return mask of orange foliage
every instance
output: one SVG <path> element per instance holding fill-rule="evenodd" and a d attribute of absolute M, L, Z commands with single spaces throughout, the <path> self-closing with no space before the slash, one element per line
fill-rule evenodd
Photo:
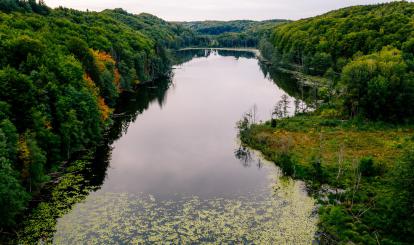
<path fill-rule="evenodd" d="M 115 66 L 115 62 L 111 55 L 106 53 L 107 52 L 101 51 L 97 51 L 93 50 L 93 52 L 98 68 L 100 72 L 103 72 L 106 68 L 106 63 L 109 63 Z"/>
<path fill-rule="evenodd" d="M 84 79 L 86 82 L 86 84 L 90 91 L 92 91 L 92 93 L 96 96 L 98 96 L 99 92 L 99 90 L 95 84 L 95 83 L 88 74 L 85 73 L 84 75 Z"/>
<path fill-rule="evenodd" d="M 101 113 L 101 118 L 104 122 L 105 121 L 109 118 L 111 111 L 111 110 L 105 102 L 104 97 L 103 99 L 100 95 L 99 97 L 99 90 L 92 79 L 91 78 L 88 74 L 86 74 L 84 75 L 84 79 L 86 82 L 87 86 L 97 98 L 97 102 L 99 109 Z"/>
<path fill-rule="evenodd" d="M 112 56 L 109 54 L 103 51 L 94 51 L 95 55 L 100 61 L 104 62 L 113 63 L 111 64 L 115 65 L 115 62 Z"/>
<path fill-rule="evenodd" d="M 45 124 L 45 128 L 50 130 L 53 129 L 53 128 L 50 121 L 46 121 Z"/>
<path fill-rule="evenodd" d="M 101 97 L 99 97 L 98 100 L 98 105 L 101 112 L 101 118 L 104 122 L 105 121 L 109 118 L 111 111 L 111 110 L 106 104 L 103 98 Z"/>
<path fill-rule="evenodd" d="M 118 91 L 119 92 L 121 92 L 120 79 L 120 74 L 118 69 L 116 67 L 114 70 L 114 84 L 115 84 Z"/>
<path fill-rule="evenodd" d="M 113 83 L 114 83 L 119 93 L 120 91 L 121 93 L 120 79 L 120 75 L 119 70 L 115 67 L 116 63 L 112 56 L 109 54 L 103 51 L 98 51 L 92 50 L 92 51 L 94 55 L 97 66 L 100 73 L 104 72 L 107 68 L 108 63 L 112 65 L 112 67 L 114 67 L 112 71 L 111 71 L 114 77 Z"/>

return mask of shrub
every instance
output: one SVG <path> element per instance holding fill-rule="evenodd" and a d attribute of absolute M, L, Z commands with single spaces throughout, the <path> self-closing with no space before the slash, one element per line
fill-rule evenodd
<path fill-rule="evenodd" d="M 373 157 L 365 157 L 361 159 L 359 163 L 359 169 L 363 177 L 364 176 L 368 176 L 366 177 L 374 176 L 377 172 L 375 165 L 374 167 L 374 162 L 372 158 Z"/>
<path fill-rule="evenodd" d="M 293 175 L 295 171 L 295 164 L 292 158 L 291 154 L 283 152 L 284 153 L 280 153 L 277 157 L 276 163 L 279 165 L 285 175 Z"/>

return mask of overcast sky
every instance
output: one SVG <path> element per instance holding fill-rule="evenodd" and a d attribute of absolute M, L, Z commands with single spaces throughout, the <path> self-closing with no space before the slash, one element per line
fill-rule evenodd
<path fill-rule="evenodd" d="M 90 9 L 88 10 L 100 11 L 104 9 L 122 8 L 130 12 L 137 14 L 143 12 L 151 13 L 166 20 L 174 21 L 205 20 L 223 20 L 246 19 L 262 20 L 269 19 L 290 19 L 294 20 L 314 16 L 332 10 L 347 6 L 365 4 L 371 4 L 385 2 L 391 2 L 386 0 L 174 0 L 74 0 L 46 0 L 47 5 L 51 7 L 56 7 L 61 6 L 83 10 Z"/>

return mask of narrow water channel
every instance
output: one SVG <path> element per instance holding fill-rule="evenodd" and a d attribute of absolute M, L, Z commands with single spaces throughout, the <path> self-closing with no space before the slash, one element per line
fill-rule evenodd
<path fill-rule="evenodd" d="M 59 218 L 53 240 L 55 244 L 140 244 L 144 243 L 187 244 L 209 243 L 218 244 L 310 244 L 315 236 L 317 217 L 313 215 L 314 201 L 306 195 L 302 183 L 283 178 L 275 165 L 260 158 L 255 153 L 241 148 L 237 138 L 236 122 L 251 108 L 257 108 L 256 121 L 268 120 L 273 107 L 285 92 L 262 72 L 257 59 L 245 54 L 208 52 L 174 68 L 172 82 L 166 92 L 158 100 L 148 101 L 147 108 L 125 127 L 122 136 L 113 143 L 108 167 L 101 187 L 87 196 L 83 201 L 73 206 L 71 211 Z M 156 84 L 147 86 L 147 90 L 159 90 Z M 142 103 L 132 98 L 129 103 Z M 120 113 L 118 117 L 131 116 Z"/>

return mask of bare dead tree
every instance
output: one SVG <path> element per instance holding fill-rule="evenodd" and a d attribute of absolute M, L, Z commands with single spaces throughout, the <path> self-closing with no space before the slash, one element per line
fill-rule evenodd
<path fill-rule="evenodd" d="M 340 147 L 338 155 L 338 172 L 336 178 L 336 182 L 338 183 L 341 176 L 343 172 L 344 158 L 344 144 L 341 144 Z M 337 198 L 340 202 L 342 195 L 342 191 L 339 195 L 339 197 Z M 338 196 L 338 184 L 336 187 L 336 196 Z"/>
<path fill-rule="evenodd" d="M 294 107 L 295 109 L 294 114 L 297 115 L 300 111 L 300 100 L 296 99 L 294 101 Z"/>
<path fill-rule="evenodd" d="M 289 97 L 286 95 L 288 94 L 283 94 L 281 98 L 282 104 L 283 113 L 283 117 L 287 117 L 288 116 L 289 102 L 290 104 Z"/>
<path fill-rule="evenodd" d="M 280 101 L 275 105 L 272 115 L 277 119 L 283 118 L 283 113 L 282 106 L 283 106 L 281 101 Z"/>
<path fill-rule="evenodd" d="M 258 109 L 256 104 L 254 104 L 251 111 L 252 111 L 252 115 L 253 123 L 256 123 L 257 113 L 257 111 Z"/>
<path fill-rule="evenodd" d="M 354 203 L 354 201 L 355 195 L 359 188 L 360 184 L 360 183 L 362 176 L 361 172 L 359 170 L 358 165 L 355 159 L 353 162 L 354 175 L 354 179 L 353 192 L 352 197 L 350 210 L 352 210 Z"/>

